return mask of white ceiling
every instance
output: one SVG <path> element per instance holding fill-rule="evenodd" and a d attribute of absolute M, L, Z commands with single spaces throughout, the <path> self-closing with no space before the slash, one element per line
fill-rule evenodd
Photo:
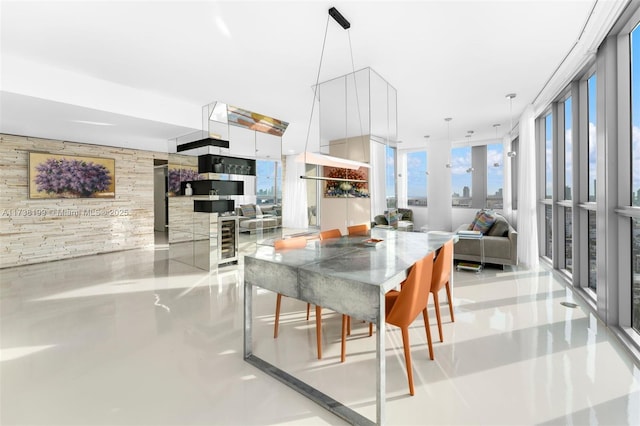
<path fill-rule="evenodd" d="M 168 140 L 201 128 L 201 106 L 218 100 L 292 123 L 283 138 L 284 153 L 303 151 L 322 45 L 329 8 L 334 5 L 352 24 L 348 33 L 330 19 L 320 82 L 369 66 L 398 90 L 398 139 L 403 141 L 402 149 L 424 145 L 424 134 L 438 141 L 448 138 L 444 117 L 451 117 L 451 140 L 463 142 L 469 129 L 474 131 L 471 142 L 496 138 L 494 123 L 501 124 L 498 137 L 507 133 L 510 121 L 510 106 L 505 94 L 517 93 L 512 106 L 515 119 L 528 104 L 544 102 L 576 69 L 567 69 L 569 63 L 585 63 L 627 1 L 565 0 L 541 1 L 284 1 L 214 1 L 203 2 L 171 1 L 38 2 L 1 0 L 1 67 L 0 132 L 108 145 L 167 150 Z M 77 121 L 108 123 L 112 125 L 91 125 Z M 349 37 L 352 45 L 354 65 L 349 54 Z"/>

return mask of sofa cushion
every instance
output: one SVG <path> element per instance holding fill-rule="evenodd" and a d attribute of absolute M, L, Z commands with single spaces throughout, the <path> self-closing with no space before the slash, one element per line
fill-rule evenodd
<path fill-rule="evenodd" d="M 276 228 L 279 224 L 278 219 L 274 217 L 275 218 L 251 219 L 241 220 L 239 224 L 241 229 L 250 230 L 263 229 Z"/>
<path fill-rule="evenodd" d="M 256 212 L 256 206 L 253 204 L 247 204 L 245 205 L 241 205 L 240 208 L 242 212 L 242 216 L 251 218 L 255 218 L 257 213 Z"/>
<path fill-rule="evenodd" d="M 397 210 L 402 216 L 403 217 L 399 220 L 408 221 L 414 222 L 413 221 L 413 213 L 412 209 L 398 208 Z"/>
<path fill-rule="evenodd" d="M 388 225 L 388 222 L 385 216 L 383 215 L 377 215 L 374 217 L 374 221 L 375 225 Z"/>
<path fill-rule="evenodd" d="M 474 225 L 473 230 L 478 231 L 484 234 L 490 229 L 496 220 L 495 216 L 489 212 L 483 211 L 476 218 Z"/>
<path fill-rule="evenodd" d="M 507 237 L 509 230 L 509 225 L 506 219 L 499 215 L 494 216 L 496 219 L 494 223 L 487 233 L 488 237 L 489 236 Z"/>

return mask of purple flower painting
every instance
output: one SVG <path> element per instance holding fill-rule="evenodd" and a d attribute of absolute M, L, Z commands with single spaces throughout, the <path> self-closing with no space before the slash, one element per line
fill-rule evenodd
<path fill-rule="evenodd" d="M 107 196 L 114 196 L 113 185 L 113 178 L 114 160 L 106 159 L 94 159 L 87 157 L 66 157 L 58 155 L 31 153 L 35 156 L 40 156 L 32 164 L 32 187 L 29 194 L 35 193 L 37 198 L 71 198 Z M 110 168 L 104 164 L 110 164 Z"/>

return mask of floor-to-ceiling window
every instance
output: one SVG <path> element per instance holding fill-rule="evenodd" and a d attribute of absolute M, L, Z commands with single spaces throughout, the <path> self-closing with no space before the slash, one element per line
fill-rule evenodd
<path fill-rule="evenodd" d="M 546 108 L 536 121 L 537 175 L 540 235 L 544 240 L 540 242 L 540 255 L 551 259 L 555 268 L 566 270 L 569 281 L 590 304 L 599 317 L 617 333 L 624 334 L 636 349 L 640 349 L 640 28 L 640 4 L 636 3 L 627 10 L 626 21 L 619 23 L 617 36 L 605 38 L 590 62 L 576 73 L 577 77 Z"/>
<path fill-rule="evenodd" d="M 427 182 L 428 178 L 427 173 L 427 151 L 416 151 L 407 153 L 407 202 L 408 206 L 427 206 Z"/>
<path fill-rule="evenodd" d="M 588 130 L 587 134 L 588 142 L 587 162 L 588 190 L 588 202 L 592 204 L 588 214 L 588 231 L 587 235 L 588 247 L 588 263 L 589 267 L 588 280 L 588 287 L 595 291 L 597 287 L 597 262 L 596 239 L 596 218 L 597 212 L 596 196 L 597 174 L 597 124 L 596 117 L 597 95 L 596 97 L 597 79 L 595 72 L 587 79 L 587 114 Z"/>
<path fill-rule="evenodd" d="M 561 201 L 558 204 L 559 211 L 563 213 L 563 220 L 562 224 L 564 239 L 563 251 L 564 269 L 569 272 L 573 272 L 573 229 L 572 182 L 573 177 L 572 158 L 573 153 L 572 138 L 572 98 L 568 97 L 560 104 L 561 108 L 558 109 L 559 117 L 563 125 L 562 139 L 563 145 L 563 171 L 561 184 L 563 191 L 557 195 Z"/>
<path fill-rule="evenodd" d="M 544 136 L 544 198 L 545 202 L 544 207 L 544 248 L 543 255 L 549 259 L 553 259 L 553 207 L 551 203 L 553 196 L 553 118 L 551 112 L 544 117 L 544 131 L 542 132 Z"/>
<path fill-rule="evenodd" d="M 277 204 L 282 202 L 282 194 L 281 190 L 282 186 L 282 167 L 281 162 L 269 160 L 256 160 L 256 196 L 258 204 Z"/>
<path fill-rule="evenodd" d="M 452 205 L 455 207 L 471 207 L 472 203 L 472 148 L 469 146 L 451 149 L 451 162 L 452 194 Z"/>
<path fill-rule="evenodd" d="M 630 136 L 629 140 L 631 165 L 630 182 L 631 192 L 630 196 L 631 206 L 640 207 L 640 27 L 636 26 L 630 35 L 630 80 L 631 110 Z M 631 312 L 631 328 L 640 335 L 640 217 L 630 217 L 631 227 L 631 284 L 630 288 Z"/>

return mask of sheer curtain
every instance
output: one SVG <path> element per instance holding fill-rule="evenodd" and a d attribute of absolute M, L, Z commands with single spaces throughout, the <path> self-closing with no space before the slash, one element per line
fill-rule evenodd
<path fill-rule="evenodd" d="M 296 155 L 290 155 L 285 157 L 285 174 L 283 182 L 283 209 L 282 214 L 284 227 L 302 229 L 308 228 L 307 201 L 307 193 L 306 180 L 299 178 L 305 174 L 305 164 L 296 160 Z"/>
<path fill-rule="evenodd" d="M 530 267 L 535 267 L 539 265 L 537 207 L 535 137 L 535 118 L 533 106 L 529 105 L 525 110 L 520 118 L 519 125 L 519 152 L 517 156 L 519 176 L 518 183 L 518 206 L 517 213 L 518 235 L 518 257 L 521 264 Z"/>

